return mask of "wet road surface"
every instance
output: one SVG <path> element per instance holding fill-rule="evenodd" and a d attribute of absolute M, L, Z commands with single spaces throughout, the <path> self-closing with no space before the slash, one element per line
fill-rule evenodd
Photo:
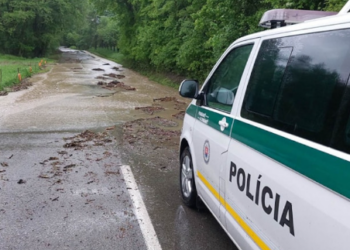
<path fill-rule="evenodd" d="M 176 90 L 159 85 L 122 66 L 82 51 L 65 50 L 59 63 L 50 66 L 49 72 L 35 76 L 30 80 L 34 85 L 28 90 L 12 93 L 0 99 L 0 249 L 148 249 L 140 227 L 134 204 L 121 169 L 125 165 L 130 165 L 143 200 L 162 249 L 237 249 L 209 212 L 192 210 L 183 206 L 180 197 L 178 181 L 179 172 L 178 163 L 178 142 L 182 111 L 186 108 L 186 101 L 179 98 Z M 121 83 L 109 84 L 113 80 Z"/>

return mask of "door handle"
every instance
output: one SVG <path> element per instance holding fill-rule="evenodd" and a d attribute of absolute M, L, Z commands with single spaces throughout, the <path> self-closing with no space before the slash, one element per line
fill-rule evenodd
<path fill-rule="evenodd" d="M 223 118 L 223 119 L 218 122 L 220 126 L 221 131 L 225 131 L 223 130 L 229 126 L 229 125 L 226 121 L 226 117 Z"/>

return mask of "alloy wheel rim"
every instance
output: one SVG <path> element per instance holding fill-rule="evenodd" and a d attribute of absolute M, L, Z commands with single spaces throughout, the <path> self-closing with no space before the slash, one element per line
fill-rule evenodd
<path fill-rule="evenodd" d="M 182 191 L 183 195 L 187 198 L 191 195 L 192 191 L 192 178 L 193 178 L 191 166 L 191 161 L 189 156 L 187 154 L 183 159 L 182 163 L 181 174 L 181 181 Z"/>

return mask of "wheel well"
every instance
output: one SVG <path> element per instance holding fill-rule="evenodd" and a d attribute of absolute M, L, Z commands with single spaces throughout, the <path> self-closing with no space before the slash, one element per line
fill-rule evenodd
<path fill-rule="evenodd" d="M 184 149 L 189 146 L 189 145 L 186 139 L 184 139 L 181 141 L 180 152 L 179 156 L 181 159 L 181 155 Z"/>

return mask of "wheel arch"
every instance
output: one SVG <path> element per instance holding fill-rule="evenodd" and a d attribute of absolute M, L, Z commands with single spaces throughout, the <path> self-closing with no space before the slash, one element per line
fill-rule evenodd
<path fill-rule="evenodd" d="M 188 147 L 189 147 L 190 150 L 190 147 L 188 142 L 184 137 L 181 141 L 180 146 L 180 151 L 179 158 L 181 158 L 181 155 L 185 148 Z"/>

